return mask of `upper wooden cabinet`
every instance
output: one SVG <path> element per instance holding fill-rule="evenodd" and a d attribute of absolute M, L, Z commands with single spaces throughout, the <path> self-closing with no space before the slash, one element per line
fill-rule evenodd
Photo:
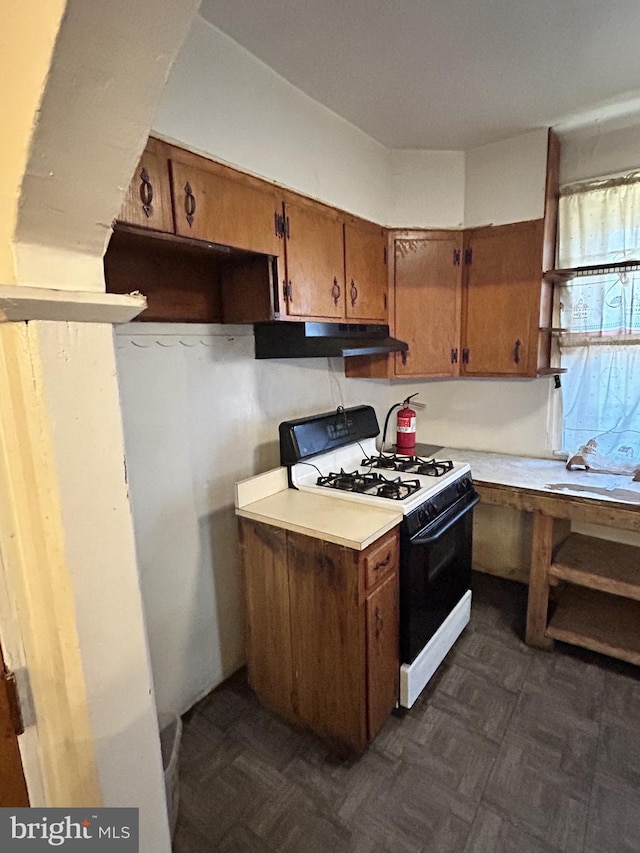
<path fill-rule="evenodd" d="M 557 135 L 548 133 L 544 218 L 497 226 L 487 226 L 459 232 L 418 231 L 414 232 L 392 232 L 393 268 L 390 283 L 391 310 L 390 319 L 392 334 L 410 344 L 406 357 L 368 356 L 347 359 L 345 366 L 346 376 L 377 377 L 435 377 L 448 375 L 526 377 L 562 372 L 551 364 L 552 285 L 543 279 L 543 271 L 553 265 L 557 221 L 559 146 Z"/>
<path fill-rule="evenodd" d="M 150 138 L 126 194 L 119 217 L 122 222 L 173 234 L 173 224 L 167 146 L 158 140 Z"/>
<path fill-rule="evenodd" d="M 538 348 L 543 289 L 542 278 L 544 221 L 535 220 L 510 225 L 475 229 L 465 232 L 463 306 L 462 359 L 462 374 L 469 376 L 536 376 L 538 369 Z"/>
<path fill-rule="evenodd" d="M 284 204 L 285 250 L 286 266 L 282 292 L 286 315 L 290 317 L 380 323 L 387 323 L 386 233 L 384 229 L 364 220 L 346 216 L 338 210 L 293 194 L 286 194 Z"/>
<path fill-rule="evenodd" d="M 386 323 L 388 314 L 387 305 L 387 237 L 385 229 L 367 222 L 350 217 L 345 220 L 344 227 L 345 289 L 345 315 L 347 320 L 365 320 L 376 323 Z"/>
<path fill-rule="evenodd" d="M 459 360 L 461 232 L 438 231 L 417 232 L 393 232 L 391 239 L 393 250 L 393 297 L 395 321 L 393 334 L 410 345 L 407 355 L 395 354 L 394 375 L 400 377 L 429 376 L 440 377 L 457 376 Z"/>
<path fill-rule="evenodd" d="M 389 232 L 389 254 L 391 258 L 389 285 L 391 304 L 390 320 L 394 336 L 408 343 L 409 348 L 406 354 L 351 357 L 345 363 L 346 376 L 399 378 L 410 377 L 452 377 L 458 375 L 460 359 L 461 270 L 462 232 L 434 230 L 403 230 Z"/>
<path fill-rule="evenodd" d="M 345 302 L 343 224 L 340 213 L 333 209 L 292 194 L 286 194 L 284 205 L 285 249 L 284 302 L 287 317 L 341 319 L 345 317 Z"/>
<path fill-rule="evenodd" d="M 231 169 L 173 149 L 171 160 L 172 186 L 175 211 L 175 227 L 178 235 L 207 241 L 233 247 L 277 256 L 283 252 L 282 239 L 278 229 L 281 213 L 281 198 L 274 185 L 250 177 Z"/>
<path fill-rule="evenodd" d="M 268 295 L 262 292 L 264 276 L 253 276 L 244 288 L 243 299 L 233 298 L 228 320 L 232 322 L 257 322 L 279 319 L 345 321 L 383 323 L 387 321 L 386 232 L 381 227 L 274 185 L 151 138 L 129 189 L 119 218 L 121 222 L 173 233 L 178 237 L 238 250 L 276 257 Z M 170 308 L 157 305 L 161 313 L 170 315 Z"/>

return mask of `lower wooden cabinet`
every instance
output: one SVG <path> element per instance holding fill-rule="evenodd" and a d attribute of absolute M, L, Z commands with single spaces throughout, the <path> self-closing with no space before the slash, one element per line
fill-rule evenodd
<path fill-rule="evenodd" d="M 247 629 L 247 653 L 249 681 L 262 703 L 291 721 L 311 729 L 340 752 L 362 751 L 377 733 L 397 704 L 399 669 L 398 582 L 398 533 L 395 529 L 362 552 L 250 520 L 240 519 L 241 554 L 245 573 Z"/>

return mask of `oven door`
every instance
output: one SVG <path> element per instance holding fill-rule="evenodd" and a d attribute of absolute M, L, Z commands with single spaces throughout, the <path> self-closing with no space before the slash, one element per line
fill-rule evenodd
<path fill-rule="evenodd" d="M 473 507 L 479 502 L 479 496 L 472 489 L 424 527 L 410 536 L 401 532 L 400 581 L 400 641 L 401 661 L 406 664 L 413 662 L 456 607 L 470 587 Z"/>

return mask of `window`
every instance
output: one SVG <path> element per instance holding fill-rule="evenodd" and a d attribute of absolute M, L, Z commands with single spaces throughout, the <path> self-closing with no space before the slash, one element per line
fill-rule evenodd
<path fill-rule="evenodd" d="M 626 176 L 568 186 L 561 190 L 559 218 L 559 268 L 602 266 L 595 274 L 579 275 L 557 287 L 562 331 L 559 340 L 562 366 L 569 369 L 563 380 L 563 400 L 564 414 L 563 449 L 572 454 L 589 442 L 596 441 L 598 455 L 606 457 L 609 469 L 632 469 L 640 464 L 640 172 Z M 632 260 L 639 260 L 638 264 L 628 264 Z"/>

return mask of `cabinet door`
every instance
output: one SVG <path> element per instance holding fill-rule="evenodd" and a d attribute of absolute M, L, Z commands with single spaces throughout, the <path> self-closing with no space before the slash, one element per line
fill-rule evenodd
<path fill-rule="evenodd" d="M 300 721 L 339 748 L 362 750 L 366 745 L 364 623 L 358 598 L 357 552 L 331 543 L 294 533 L 288 533 L 289 590 L 291 613 L 291 643 L 293 660 L 295 700 Z"/>
<path fill-rule="evenodd" d="M 337 211 L 300 198 L 288 197 L 285 202 L 286 242 L 286 277 L 288 281 L 286 307 L 288 316 L 316 318 L 343 319 L 345 314 L 344 262 L 344 243 L 342 222 Z"/>
<path fill-rule="evenodd" d="M 265 182 L 259 182 L 218 164 L 211 164 L 202 168 L 173 159 L 171 167 L 177 234 L 242 249 L 273 255 L 282 254 L 283 238 L 278 236 L 276 225 L 276 217 L 282 214 L 281 203 L 275 187 Z"/>
<path fill-rule="evenodd" d="M 241 556 L 245 575 L 246 631 L 246 647 L 249 682 L 262 702 L 272 710 L 291 720 L 295 719 L 291 637 L 289 626 L 289 584 L 287 564 L 287 536 L 284 530 L 242 518 L 239 522 Z"/>
<path fill-rule="evenodd" d="M 375 735 L 384 724 L 395 707 L 398 699 L 399 679 L 399 627 L 397 573 L 394 573 L 366 598 L 367 666 L 367 695 L 369 739 L 373 739 Z"/>
<path fill-rule="evenodd" d="M 463 371 L 465 375 L 533 376 L 536 372 L 539 315 L 542 269 L 543 219 L 502 226 L 474 229 L 465 233 L 465 283 L 463 291 Z"/>
<path fill-rule="evenodd" d="M 454 376 L 458 374 L 461 270 L 461 232 L 434 231 L 430 232 L 399 232 L 394 239 L 394 335 L 410 345 L 405 358 L 400 354 L 395 355 L 395 376 Z"/>
<path fill-rule="evenodd" d="M 344 228 L 344 233 L 346 300 L 346 317 L 350 320 L 367 321 L 381 323 L 387 323 L 387 291 L 388 287 L 386 255 L 386 234 L 383 228 L 366 222 L 346 221 Z"/>
<path fill-rule="evenodd" d="M 150 139 L 132 179 L 123 203 L 118 219 L 123 222 L 169 233 L 174 233 L 169 178 L 168 161 L 161 142 Z"/>

